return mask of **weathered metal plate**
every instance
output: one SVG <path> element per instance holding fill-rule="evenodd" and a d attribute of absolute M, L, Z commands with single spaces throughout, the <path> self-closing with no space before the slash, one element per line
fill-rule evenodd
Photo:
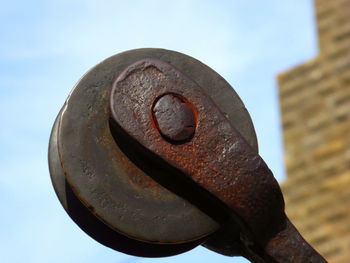
<path fill-rule="evenodd" d="M 109 106 L 109 98 L 113 80 L 129 65 L 138 60 L 151 57 L 160 59 L 175 66 L 194 80 L 200 85 L 227 116 L 229 120 L 245 138 L 253 148 L 257 150 L 256 136 L 248 113 L 239 97 L 225 80 L 207 66 L 192 58 L 177 52 L 159 49 L 140 49 L 125 52 L 109 58 L 93 68 L 82 78 L 72 92 L 66 103 L 61 115 L 61 121 L 57 131 L 57 152 L 60 157 L 62 170 L 70 189 L 83 205 L 109 228 L 129 238 L 155 244 L 184 244 L 203 239 L 218 229 L 218 224 L 195 206 L 161 186 L 151 178 L 141 169 L 133 164 L 117 144 L 111 133 L 109 122 L 110 115 Z M 54 184 L 57 192 L 61 191 L 58 186 Z"/>

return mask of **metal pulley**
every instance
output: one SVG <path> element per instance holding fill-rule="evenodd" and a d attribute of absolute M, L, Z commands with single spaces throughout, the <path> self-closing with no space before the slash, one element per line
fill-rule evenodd
<path fill-rule="evenodd" d="M 160 49 L 139 49 L 121 53 L 107 59 L 90 70 L 79 82 L 73 90 L 58 115 L 52 130 L 49 149 L 49 162 L 51 178 L 58 198 L 69 215 L 85 232 L 99 242 L 113 249 L 136 256 L 155 257 L 175 255 L 201 245 L 224 255 L 241 255 L 254 262 L 327 262 L 306 243 L 285 215 L 283 197 L 279 187 L 271 172 L 258 154 L 256 135 L 249 115 L 239 97 L 226 81 L 210 68 L 193 58 L 177 52 Z"/>

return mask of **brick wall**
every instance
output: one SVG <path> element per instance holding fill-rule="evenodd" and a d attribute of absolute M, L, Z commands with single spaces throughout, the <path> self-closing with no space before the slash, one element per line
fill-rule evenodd
<path fill-rule="evenodd" d="M 282 186 L 286 202 L 286 208 L 287 214 L 303 235 L 316 249 L 332 263 L 350 263 L 350 0 L 315 0 L 315 8 L 319 39 L 319 53 L 317 57 L 278 76 L 280 98 L 285 151 L 285 162 L 287 170 L 287 178 Z"/>

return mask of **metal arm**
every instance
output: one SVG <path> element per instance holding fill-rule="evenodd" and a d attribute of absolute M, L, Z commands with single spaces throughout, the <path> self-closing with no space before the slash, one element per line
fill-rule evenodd
<path fill-rule="evenodd" d="M 178 170 L 223 203 L 230 213 L 229 222 L 238 226 L 244 249 L 244 254 L 254 262 L 272 262 L 281 263 L 304 262 L 326 262 L 301 236 L 285 215 L 283 197 L 277 182 L 263 160 L 250 146 L 229 122 L 213 102 L 196 83 L 170 65 L 159 60 L 151 59 L 145 59 L 135 63 L 127 68 L 114 83 L 111 98 L 111 108 L 113 118 L 122 130 L 153 155 Z"/>

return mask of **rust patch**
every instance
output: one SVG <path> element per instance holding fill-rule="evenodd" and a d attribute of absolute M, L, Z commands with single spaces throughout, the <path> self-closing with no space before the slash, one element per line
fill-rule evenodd
<path fill-rule="evenodd" d="M 299 262 L 327 262 L 305 242 L 295 228 L 290 226 L 284 212 L 284 200 L 278 184 L 265 162 L 229 122 L 224 115 L 214 103 L 205 93 L 199 85 L 171 65 L 156 59 L 143 59 L 127 67 L 114 82 L 110 101 L 112 116 L 114 120 L 122 130 L 136 142 L 159 158 L 180 171 L 225 204 L 230 210 L 232 214 L 232 222 L 238 225 L 241 232 L 241 238 L 247 254 L 253 255 L 254 262 L 279 262 L 288 263 L 295 262 L 292 258 L 297 258 Z M 197 123 L 195 132 L 192 139 L 180 144 L 165 140 L 155 127 L 151 111 L 155 101 L 164 94 L 177 94 L 194 106 L 197 112 Z M 286 243 L 285 232 L 294 241 Z M 169 123 L 177 119 L 169 115 Z M 277 248 L 281 248 L 284 253 L 279 253 Z M 299 253 L 299 257 L 293 257 L 295 253 Z"/>

